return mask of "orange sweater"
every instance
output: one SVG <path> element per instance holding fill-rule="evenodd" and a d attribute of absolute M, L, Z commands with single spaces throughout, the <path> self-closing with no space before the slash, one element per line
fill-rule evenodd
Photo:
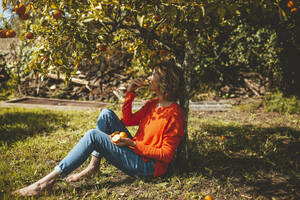
<path fill-rule="evenodd" d="M 122 122 L 127 126 L 139 125 L 137 132 L 133 139 L 136 143 L 136 146 L 132 148 L 135 153 L 143 157 L 145 162 L 150 158 L 155 160 L 155 168 L 153 176 L 155 177 L 163 175 L 167 171 L 168 165 L 171 161 L 180 142 L 184 133 L 184 113 L 177 103 L 174 103 L 166 107 L 157 107 L 158 102 L 158 98 L 155 98 L 148 101 L 141 109 L 134 113 L 132 113 L 132 103 L 136 95 L 133 93 L 127 91 L 125 101 L 122 110 Z"/>

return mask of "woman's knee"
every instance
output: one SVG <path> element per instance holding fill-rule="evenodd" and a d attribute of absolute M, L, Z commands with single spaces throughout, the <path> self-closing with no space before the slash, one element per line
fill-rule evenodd
<path fill-rule="evenodd" d="M 114 115 L 114 113 L 111 109 L 105 108 L 104 110 L 103 108 L 100 114 L 100 116 L 109 116 Z"/>
<path fill-rule="evenodd" d="M 92 129 L 88 130 L 85 134 L 84 137 L 86 137 L 94 141 L 94 140 L 98 140 L 95 138 L 101 138 L 106 136 L 107 134 L 97 129 Z"/>
<path fill-rule="evenodd" d="M 99 130 L 95 129 L 91 129 L 89 130 L 85 133 L 84 137 L 91 139 L 93 141 L 95 137 L 96 134 L 101 134 Z"/>
<path fill-rule="evenodd" d="M 110 109 L 105 108 L 105 109 L 102 110 L 98 118 L 98 122 L 96 123 L 101 123 L 99 122 L 103 120 L 108 121 L 114 119 L 116 116 L 116 114 Z"/>

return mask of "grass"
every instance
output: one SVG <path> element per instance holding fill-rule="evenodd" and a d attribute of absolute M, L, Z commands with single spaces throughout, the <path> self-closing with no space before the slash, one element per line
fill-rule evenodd
<path fill-rule="evenodd" d="M 146 179 L 134 178 L 126 175 L 103 160 L 100 175 L 72 184 L 68 184 L 62 179 L 57 182 L 51 192 L 46 192 L 38 197 L 38 199 L 157 199 L 203 199 L 206 194 L 210 194 L 216 199 L 235 199 L 239 200 L 246 199 L 300 199 L 300 114 L 281 114 L 273 112 L 266 112 L 258 108 L 250 111 L 246 111 L 242 109 L 235 109 L 229 112 L 191 112 L 189 118 L 189 140 L 190 159 L 188 163 L 189 167 L 186 171 L 180 172 L 171 169 L 166 176 L 155 179 Z M 19 199 L 10 195 L 11 191 L 29 184 L 49 173 L 53 168 L 67 153 L 89 128 L 94 128 L 99 111 L 57 111 L 42 109 L 8 108 L 0 108 L 0 199 Z M 120 107 L 113 108 L 120 114 Z M 18 198 L 22 199 L 37 199 L 35 198 Z M 136 127 L 130 130 L 135 131 Z M 222 140 L 223 135 L 226 139 Z"/>

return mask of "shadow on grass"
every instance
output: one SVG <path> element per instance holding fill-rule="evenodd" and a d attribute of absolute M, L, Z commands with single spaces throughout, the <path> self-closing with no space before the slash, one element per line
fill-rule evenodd
<path fill-rule="evenodd" d="M 0 117 L 0 147 L 4 143 L 10 145 L 15 142 L 19 140 L 23 140 L 28 137 L 30 137 L 36 134 L 40 134 L 42 132 L 52 132 L 61 127 L 65 125 L 66 120 L 63 116 L 58 113 L 50 112 L 46 110 L 30 110 L 10 108 L 1 108 Z"/>
<path fill-rule="evenodd" d="M 234 186 L 238 189 L 242 185 L 250 195 L 267 199 L 272 199 L 273 196 L 277 199 L 300 199 L 300 144 L 299 140 L 300 134 L 299 130 L 288 127 L 262 128 L 263 127 L 249 125 L 231 126 L 214 125 L 205 125 L 200 132 L 193 134 L 193 140 L 190 141 L 191 159 L 191 166 L 189 170 L 192 172 L 198 172 L 204 175 L 208 178 L 214 178 L 225 184 L 229 179 Z M 226 141 L 220 141 L 221 135 L 226 135 Z M 210 135 L 200 134 L 204 132 Z"/>
<path fill-rule="evenodd" d="M 58 183 L 56 189 L 57 190 L 53 192 L 63 193 L 67 193 L 70 192 L 70 188 L 76 191 L 76 194 L 86 194 L 87 191 L 96 191 L 94 190 L 100 191 L 105 188 L 106 189 L 113 189 L 117 187 L 119 187 L 123 185 L 129 185 L 135 182 L 136 178 L 127 175 L 123 175 L 118 178 L 112 178 L 110 174 L 102 174 L 99 176 L 103 176 L 107 178 L 109 178 L 104 181 L 100 181 L 100 183 L 96 183 L 92 181 L 89 181 L 83 184 L 81 183 L 73 183 L 69 184 L 71 185 Z"/>
<path fill-rule="evenodd" d="M 109 189 L 111 189 L 115 187 L 120 187 L 122 185 L 128 185 L 133 183 L 136 179 L 136 178 L 129 176 L 125 176 L 125 177 L 118 179 L 111 179 L 100 183 L 88 185 L 82 186 L 78 188 L 77 187 L 77 191 L 82 191 L 95 189 L 100 190 L 104 188 Z"/>

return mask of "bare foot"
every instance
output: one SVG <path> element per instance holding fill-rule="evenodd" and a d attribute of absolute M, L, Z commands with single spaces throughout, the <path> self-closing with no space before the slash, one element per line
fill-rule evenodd
<path fill-rule="evenodd" d="M 12 195 L 33 196 L 39 194 L 43 191 L 47 189 L 50 189 L 55 182 L 56 178 L 60 175 L 57 172 L 53 171 L 41 179 L 34 183 L 28 186 L 13 192 L 12 191 Z"/>
<path fill-rule="evenodd" d="M 11 193 L 14 195 L 29 196 L 34 196 L 39 194 L 47 189 L 50 189 L 54 183 L 55 182 L 54 180 L 52 181 L 40 183 L 40 181 L 38 181 L 28 186 L 21 189 L 17 190 Z"/>
<path fill-rule="evenodd" d="M 70 183 L 71 182 L 76 182 L 85 177 L 87 177 L 97 173 L 99 169 L 99 165 L 93 166 L 89 165 L 89 166 L 80 172 L 78 173 L 72 174 L 66 178 L 66 182 Z"/>

